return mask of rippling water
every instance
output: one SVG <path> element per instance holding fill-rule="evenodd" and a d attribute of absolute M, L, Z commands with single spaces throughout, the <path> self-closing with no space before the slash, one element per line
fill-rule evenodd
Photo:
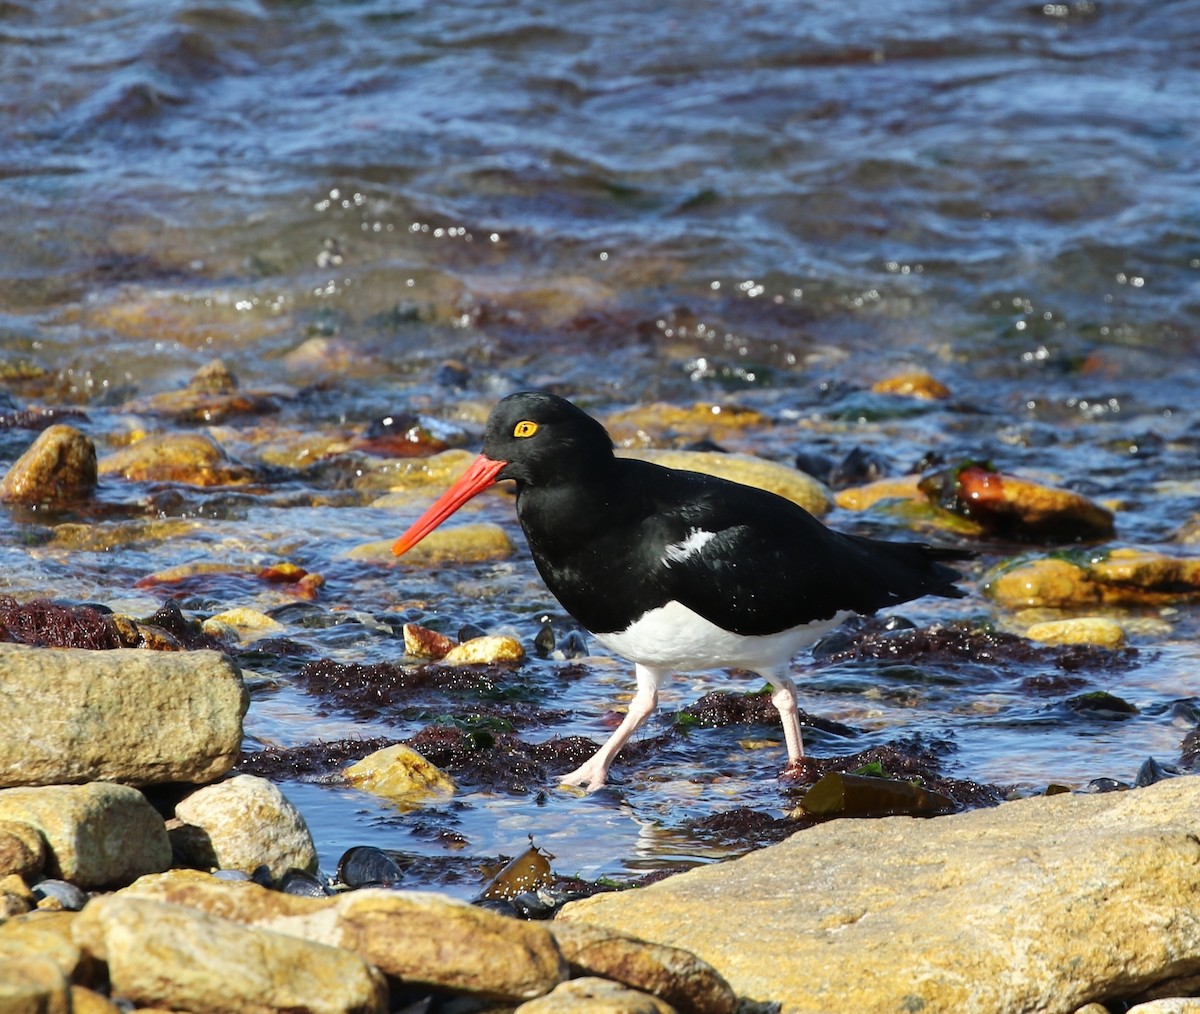
<path fill-rule="evenodd" d="M 212 433 L 246 462 L 287 458 L 310 437 L 349 439 L 372 419 L 410 409 L 444 421 L 447 440 L 473 447 L 479 432 L 462 403 L 485 404 L 519 386 L 552 385 L 602 411 L 640 402 L 730 399 L 764 410 L 777 423 L 741 448 L 783 461 L 813 449 L 838 457 L 861 445 L 901 472 L 927 452 L 985 457 L 1119 504 L 1118 541 L 1175 550 L 1178 526 L 1196 511 L 1200 289 L 1200 8 L 1190 3 L 679 3 L 105 2 L 0 1 L 0 374 L 15 405 L 79 406 L 102 452 L 138 432 L 177 425 L 138 410 L 134 400 L 172 389 L 219 355 L 248 388 L 269 388 L 282 402 L 273 415 L 223 421 Z M 106 553 L 53 548 L 54 516 L 15 510 L 0 513 L 4 591 L 152 610 L 159 600 L 134 586 L 145 574 L 194 559 L 293 560 L 327 577 L 322 606 L 376 614 L 424 598 L 433 618 L 512 628 L 528 641 L 549 601 L 526 558 L 429 575 L 352 566 L 339 554 L 364 541 L 395 536 L 413 515 L 336 498 L 329 473 L 295 472 L 265 495 L 186 490 L 163 511 L 201 521 L 191 532 Z M 1182 733 L 1176 707 L 1196 696 L 1195 612 L 1128 615 L 1140 660 L 1106 687 L 1143 707 L 1129 723 L 1061 723 L 1006 682 L 916 687 L 860 664 L 815 678 L 806 705 L 862 729 L 861 745 L 914 731 L 954 739 L 957 775 L 1033 787 L 1106 775 L 1129 779 L 1145 755 L 1174 759 Z M 664 758 L 660 781 L 631 788 L 626 801 L 467 796 L 457 817 L 476 854 L 517 851 L 533 831 L 565 872 L 612 873 L 709 856 L 678 830 L 685 818 L 739 804 L 778 809 L 777 756 L 741 763 L 734 729 Z M 287 787 L 314 825 L 327 866 L 347 844 L 370 840 L 420 850 L 383 808 L 348 791 L 297 783 Z M 411 733 L 412 727 L 325 714 L 286 683 L 257 693 L 248 727 L 254 742 L 303 743 L 317 736 Z M 953 402 L 906 418 L 875 419 L 856 389 L 909 365 L 929 369 L 953 390 Z M 550 663 L 531 664 L 523 678 L 557 688 L 574 719 L 556 732 L 604 733 L 594 717 L 630 688 L 625 668 L 596 661 L 597 677 L 562 688 Z M 397 641 L 363 626 L 313 634 L 297 624 L 290 634 L 345 662 L 397 658 Z M 956 616 L 1003 621 L 982 598 L 960 605 L 917 603 L 904 614 L 919 622 Z M 162 491 L 106 482 L 100 497 L 112 514 L 135 513 Z M 277 602 L 225 592 L 183 601 L 194 613 Z M 681 706 L 723 679 L 690 676 L 673 685 L 669 705 Z M 839 526 L 904 534 L 900 519 L 834 516 Z M 32 435 L 0 433 L 0 458 L 16 458 Z M 442 362 L 465 364 L 466 388 L 447 387 Z M 511 506 L 497 497 L 483 513 L 511 526 Z M 719 772 L 696 783 L 697 764 Z"/>

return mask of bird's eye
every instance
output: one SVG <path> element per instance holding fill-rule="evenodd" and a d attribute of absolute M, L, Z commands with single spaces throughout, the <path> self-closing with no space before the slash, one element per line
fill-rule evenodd
<path fill-rule="evenodd" d="M 538 424 L 530 420 L 522 420 L 515 425 L 513 432 L 513 436 L 517 438 L 526 438 L 534 435 L 538 429 Z"/>

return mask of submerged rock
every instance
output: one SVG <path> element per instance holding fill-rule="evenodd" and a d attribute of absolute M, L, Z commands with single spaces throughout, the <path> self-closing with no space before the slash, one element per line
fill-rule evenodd
<path fill-rule="evenodd" d="M 0 482 L 0 502 L 38 504 L 43 503 L 58 504 L 89 498 L 97 485 L 98 474 L 96 449 L 91 439 L 73 426 L 58 423 L 42 431 L 27 450 L 14 462 Z"/>
<path fill-rule="evenodd" d="M 130 446 L 101 457 L 98 467 L 101 475 L 112 475 L 139 482 L 177 482 L 202 487 L 251 483 L 255 475 L 251 469 L 231 459 L 211 437 L 200 433 L 180 432 L 148 435 Z"/>
<path fill-rule="evenodd" d="M 437 528 L 399 559 L 390 551 L 394 539 L 371 542 L 353 548 L 342 554 L 341 558 L 377 564 L 417 566 L 427 566 L 445 563 L 479 562 L 507 558 L 515 552 L 512 540 L 502 527 L 490 523 L 470 523 Z M 402 528 L 398 523 L 397 535 Z"/>
<path fill-rule="evenodd" d="M 920 488 L 928 497 L 944 508 L 971 518 L 983 526 L 986 531 L 1018 539 L 1088 541 L 1111 537 L 1114 530 L 1112 512 L 1077 493 L 997 471 L 986 465 L 969 461 L 921 479 Z"/>
<path fill-rule="evenodd" d="M 927 400 L 943 400 L 950 397 L 950 390 L 930 374 L 922 371 L 907 371 L 891 375 L 876 382 L 870 387 L 873 393 L 890 394 Z"/>
<path fill-rule="evenodd" d="M 392 802 L 416 806 L 423 805 L 433 798 L 447 798 L 457 791 L 454 781 L 417 751 L 404 744 L 394 744 L 376 751 L 345 769 L 344 776 L 349 783 L 359 789 L 385 798 Z"/>
<path fill-rule="evenodd" d="M 826 515 L 832 504 L 832 498 L 827 488 L 811 476 L 792 468 L 765 459 L 743 454 L 729 454 L 704 451 L 641 449 L 617 451 L 619 457 L 630 457 L 652 462 L 670 468 L 700 472 L 769 491 L 789 499 L 816 516 Z"/>
<path fill-rule="evenodd" d="M 1004 565 L 988 576 L 983 585 L 983 591 L 999 604 L 1008 608 L 1047 607 L 1057 608 L 1088 607 L 1098 605 L 1160 605 L 1200 598 L 1200 558 L 1171 556 L 1137 548 L 1117 548 L 1106 553 L 1072 558 L 1050 557 Z"/>
<path fill-rule="evenodd" d="M 1112 649 L 1121 648 L 1125 642 L 1125 632 L 1119 623 L 1106 617 L 1090 616 L 1047 621 L 1033 624 L 1026 631 L 1026 636 L 1031 640 L 1051 644 L 1091 644 Z"/>

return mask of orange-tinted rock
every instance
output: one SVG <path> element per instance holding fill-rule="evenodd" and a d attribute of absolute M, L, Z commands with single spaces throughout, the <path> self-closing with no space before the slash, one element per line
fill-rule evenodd
<path fill-rule="evenodd" d="M 74 427 L 59 423 L 44 430 L 10 468 L 0 483 L 0 501 L 22 503 L 61 503 L 90 497 L 97 483 L 97 460 L 95 446 L 87 436 Z"/>
<path fill-rule="evenodd" d="M 755 410 L 707 402 L 687 406 L 659 403 L 644 405 L 611 414 L 606 419 L 606 425 L 615 442 L 620 446 L 636 447 L 669 446 L 706 438 L 718 441 L 731 433 L 739 433 L 751 427 L 765 427 L 769 422 L 763 415 Z"/>
<path fill-rule="evenodd" d="M 1075 492 L 1045 485 L 1027 479 L 1000 473 L 977 463 L 968 463 L 963 466 L 929 476 L 921 481 L 920 487 L 931 499 L 948 509 L 963 514 L 992 531 L 1016 538 L 1075 540 L 1092 540 L 1110 537 L 1114 532 L 1112 512 Z"/>
<path fill-rule="evenodd" d="M 406 654 L 419 658 L 440 659 L 456 646 L 457 642 L 441 633 L 414 623 L 406 623 L 403 628 L 403 632 Z"/>
<path fill-rule="evenodd" d="M 1134 548 L 1121 548 L 1091 559 L 1074 561 L 1053 557 L 1027 561 L 998 570 L 985 582 L 984 589 L 996 602 L 1009 608 L 1045 607 L 1062 608 L 1101 605 L 1157 605 L 1200 599 L 1200 558 L 1175 557 Z"/>
<path fill-rule="evenodd" d="M 883 379 L 872 385 L 871 390 L 876 393 L 893 394 L 929 400 L 939 400 L 949 398 L 950 392 L 942 383 L 929 374 L 921 371 L 909 371 L 896 374 Z"/>
<path fill-rule="evenodd" d="M 132 481 L 179 482 L 202 487 L 248 483 L 253 477 L 251 470 L 232 460 L 213 439 L 202 433 L 170 433 L 152 435 L 102 458 L 99 464 L 100 474 L 117 475 Z"/>

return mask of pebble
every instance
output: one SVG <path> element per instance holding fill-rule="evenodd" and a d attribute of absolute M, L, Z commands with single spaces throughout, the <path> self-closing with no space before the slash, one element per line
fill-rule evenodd
<path fill-rule="evenodd" d="M 1106 617 L 1088 616 L 1035 623 L 1027 629 L 1025 636 L 1034 641 L 1051 644 L 1092 644 L 1112 649 L 1121 648 L 1125 642 L 1125 631 L 1119 623 Z"/>
<path fill-rule="evenodd" d="M 388 799 L 393 802 L 415 807 L 433 799 L 450 797 L 457 791 L 454 781 L 417 751 L 403 744 L 395 744 L 372 753 L 346 768 L 343 773 L 348 783 L 362 790 Z"/>
<path fill-rule="evenodd" d="M 55 424 L 41 432 L 26 451 L 12 464 L 0 482 L 0 501 L 10 503 L 64 503 L 90 497 L 97 485 L 98 475 L 96 449 L 90 438 L 74 427 L 66 424 Z"/>

